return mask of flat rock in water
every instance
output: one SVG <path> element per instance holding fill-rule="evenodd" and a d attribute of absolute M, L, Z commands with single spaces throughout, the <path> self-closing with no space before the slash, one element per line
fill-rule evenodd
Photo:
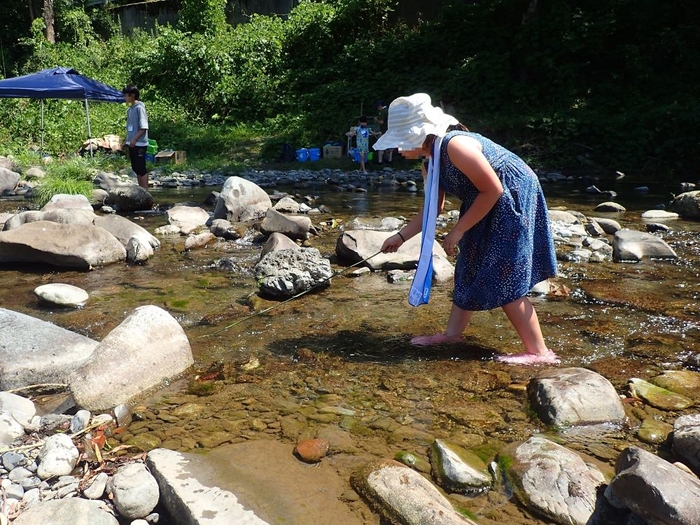
<path fill-rule="evenodd" d="M 606 202 L 598 204 L 593 210 L 597 212 L 614 213 L 621 213 L 626 212 L 626 208 L 620 204 L 610 201 L 612 202 Z"/>
<path fill-rule="evenodd" d="M 92 354 L 98 342 L 50 323 L 13 311 L 0 308 L 0 389 L 7 390 L 31 385 L 52 383 L 65 384 L 73 370 L 85 362 Z"/>
<path fill-rule="evenodd" d="M 49 202 L 42 207 L 41 211 L 45 212 L 62 209 L 81 210 L 89 212 L 93 212 L 93 209 L 87 197 L 83 195 L 55 194 L 49 201 Z"/>
<path fill-rule="evenodd" d="M 417 472 L 395 461 L 377 461 L 367 465 L 351 476 L 351 485 L 378 513 L 392 525 L 420 525 L 429 524 L 452 525 L 475 525 L 474 522 L 464 517 L 454 510 L 449 502 L 430 482 Z"/>
<path fill-rule="evenodd" d="M 307 239 L 312 228 L 312 223 L 310 218 L 303 216 L 288 216 L 284 215 L 273 208 L 269 208 L 263 221 L 260 228 L 263 233 L 267 235 L 274 233 L 281 233 L 293 239 L 298 239 L 303 240 Z"/>
<path fill-rule="evenodd" d="M 629 230 L 620 230 L 615 234 L 613 242 L 613 258 L 615 262 L 628 261 L 640 261 L 647 258 L 670 259 L 676 259 L 677 255 L 673 249 L 663 240 L 649 233 Z"/>
<path fill-rule="evenodd" d="M 678 417 L 673 425 L 673 449 L 675 454 L 692 469 L 696 472 L 700 472 L 700 413 Z"/>
<path fill-rule="evenodd" d="M 160 248 L 160 241 L 141 226 L 120 215 L 108 215 L 106 216 L 97 216 L 94 221 L 95 226 L 103 228 L 109 232 L 121 242 L 125 247 L 132 238 L 136 237 L 148 244 L 155 250 Z"/>
<path fill-rule="evenodd" d="M 202 248 L 213 242 L 217 239 L 215 235 L 209 231 L 205 231 L 198 234 L 190 234 L 185 241 L 185 248 L 187 251 Z"/>
<path fill-rule="evenodd" d="M 695 191 L 685 192 L 675 197 L 671 203 L 670 208 L 671 211 L 678 213 L 685 218 L 690 219 L 696 219 L 700 218 L 700 191 Z"/>
<path fill-rule="evenodd" d="M 675 393 L 638 378 L 633 378 L 629 380 L 630 389 L 637 396 L 643 399 L 653 407 L 664 410 L 682 410 L 691 406 L 695 403 L 692 400 L 680 394 Z"/>
<path fill-rule="evenodd" d="M 694 476 L 651 453 L 636 447 L 629 447 L 620 454 L 616 464 L 616 475 L 610 483 L 605 492 L 606 497 L 616 507 L 625 507 L 652 523 L 668 525 L 697 525 L 700 514 L 700 481 Z"/>
<path fill-rule="evenodd" d="M 481 459 L 473 453 L 459 446 L 436 439 L 431 446 L 431 464 L 434 477 L 438 484 L 448 492 L 467 494 L 475 494 L 488 489 L 492 483 L 492 479 L 488 472 L 487 467 Z"/>
<path fill-rule="evenodd" d="M 301 249 L 289 249 L 271 252 L 265 255 L 254 268 L 255 276 L 261 291 L 265 294 L 275 297 L 286 298 L 296 295 L 322 283 L 331 277 L 332 272 L 329 260 L 322 257 L 319 251 L 314 248 L 305 248 Z"/>
<path fill-rule="evenodd" d="M 274 206 L 275 210 L 281 213 L 299 213 L 300 209 L 300 204 L 295 201 L 295 200 L 288 196 L 283 196 Z"/>
<path fill-rule="evenodd" d="M 229 221 L 225 219 L 214 219 L 211 224 L 210 230 L 215 236 L 229 240 L 235 240 L 241 238 L 242 234 L 240 229 Z"/>
<path fill-rule="evenodd" d="M 254 183 L 242 178 L 235 176 L 227 179 L 217 200 L 214 213 L 214 219 L 226 219 L 232 222 L 245 222 L 263 217 L 272 204 L 268 195 L 264 190 Z"/>
<path fill-rule="evenodd" d="M 671 220 L 679 218 L 679 214 L 673 212 L 669 212 L 664 210 L 649 210 L 642 213 L 641 217 L 645 220 Z"/>
<path fill-rule="evenodd" d="M 105 503 L 76 498 L 63 499 L 39 502 L 23 512 L 12 524 L 15 525 L 120 525 L 117 520 L 110 512 Z"/>
<path fill-rule="evenodd" d="M 205 226 L 210 219 L 209 213 L 203 209 L 198 207 L 182 205 L 176 205 L 167 211 L 167 215 L 169 224 L 176 226 L 180 229 L 182 233 L 187 234 L 191 233 L 200 228 Z"/>
<path fill-rule="evenodd" d="M 365 264 L 373 270 L 391 270 L 395 269 L 410 270 L 416 268 L 420 253 L 420 235 L 416 235 L 401 246 L 396 253 L 378 253 L 384 241 L 396 232 L 389 232 L 370 230 L 349 230 L 340 235 L 336 245 L 336 253 L 339 257 L 354 263 L 359 262 L 373 255 Z M 433 255 L 447 260 L 447 256 L 441 245 L 436 241 L 433 248 Z"/>
<path fill-rule="evenodd" d="M 590 370 L 582 368 L 565 368 L 543 371 L 530 381 L 527 388 L 530 401 L 534 409 L 545 423 L 560 426 L 612 422 L 621 422 L 625 417 L 625 412 L 616 390 L 606 378 Z"/>
<path fill-rule="evenodd" d="M 542 437 L 535 436 L 520 445 L 512 445 L 498 455 L 507 459 L 507 474 L 513 482 L 516 494 L 523 504 L 537 513 L 545 516 L 562 525 L 587 525 L 595 509 L 598 487 L 606 482 L 605 477 L 599 470 L 588 464 L 575 452 Z"/>
<path fill-rule="evenodd" d="M 115 237 L 101 227 L 70 224 L 61 224 L 44 221 L 25 224 L 13 230 L 0 232 L 0 263 L 38 263 L 84 270 L 126 260 L 126 249 Z"/>
<path fill-rule="evenodd" d="M 79 307 L 84 305 L 89 298 L 88 292 L 76 286 L 60 283 L 54 283 L 37 287 L 34 291 L 38 298 L 45 302 L 60 306 Z"/>
<path fill-rule="evenodd" d="M 193 364 L 192 351 L 187 337 L 179 323 L 168 312 L 158 307 L 149 305 L 139 307 L 99 343 L 90 359 L 75 370 L 69 379 L 70 388 L 76 402 L 80 407 L 93 411 L 109 409 L 123 403 L 127 403 L 151 390 L 155 389 L 182 373 Z"/>
<path fill-rule="evenodd" d="M 649 382 L 657 386 L 692 399 L 696 401 L 700 401 L 700 373 L 686 370 L 667 370 L 649 380 Z"/>

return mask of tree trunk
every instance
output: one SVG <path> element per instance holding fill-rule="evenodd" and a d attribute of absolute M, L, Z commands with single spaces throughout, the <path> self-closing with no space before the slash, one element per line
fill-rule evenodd
<path fill-rule="evenodd" d="M 54 18 L 54 0 L 43 0 L 43 17 L 45 24 L 45 36 L 47 40 L 51 43 L 55 43 Z"/>
<path fill-rule="evenodd" d="M 28 5 L 29 3 L 29 8 L 30 22 L 33 22 L 35 18 L 33 3 L 33 0 L 29 0 Z"/>

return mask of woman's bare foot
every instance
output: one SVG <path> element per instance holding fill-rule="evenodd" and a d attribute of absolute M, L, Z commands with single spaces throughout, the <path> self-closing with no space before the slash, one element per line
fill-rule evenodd
<path fill-rule="evenodd" d="M 430 346 L 444 344 L 449 344 L 458 342 L 462 340 L 462 335 L 449 336 L 444 334 L 434 334 L 436 335 L 423 336 L 419 336 L 413 337 L 410 341 L 412 345 L 419 346 Z"/>
<path fill-rule="evenodd" d="M 495 359 L 501 363 L 521 365 L 559 364 L 561 359 L 552 351 L 550 350 L 544 354 L 539 354 L 523 353 L 503 356 L 499 356 Z"/>

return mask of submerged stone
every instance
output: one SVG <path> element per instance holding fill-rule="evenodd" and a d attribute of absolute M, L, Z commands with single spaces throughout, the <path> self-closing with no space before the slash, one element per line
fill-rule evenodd
<path fill-rule="evenodd" d="M 697 401 L 700 400 L 700 373 L 686 370 L 668 370 L 655 377 L 650 379 L 649 382 L 657 386 L 687 397 Z"/>
<path fill-rule="evenodd" d="M 647 418 L 643 422 L 637 432 L 637 437 L 642 441 L 649 444 L 659 444 L 665 442 L 670 434 L 673 430 L 673 426 L 667 423 L 651 418 Z"/>

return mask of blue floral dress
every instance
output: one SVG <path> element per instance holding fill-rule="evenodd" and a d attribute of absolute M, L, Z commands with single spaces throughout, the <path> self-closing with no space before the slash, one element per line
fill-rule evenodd
<path fill-rule="evenodd" d="M 367 154 L 369 150 L 369 141 L 370 131 L 368 127 L 357 126 L 356 131 L 356 136 L 357 148 L 359 152 Z"/>
<path fill-rule="evenodd" d="M 493 309 L 510 303 L 524 296 L 539 282 L 556 275 L 556 259 L 546 203 L 538 178 L 528 165 L 515 154 L 477 133 L 457 131 L 447 134 L 441 145 L 439 189 L 456 196 L 462 201 L 460 218 L 472 204 L 479 192 L 470 179 L 451 163 L 447 153 L 449 140 L 458 135 L 465 135 L 477 140 L 482 146 L 483 153 L 502 183 L 503 193 L 490 212 L 463 236 L 459 244 L 459 253 L 456 264 L 453 303 L 461 309 L 471 311 Z"/>

